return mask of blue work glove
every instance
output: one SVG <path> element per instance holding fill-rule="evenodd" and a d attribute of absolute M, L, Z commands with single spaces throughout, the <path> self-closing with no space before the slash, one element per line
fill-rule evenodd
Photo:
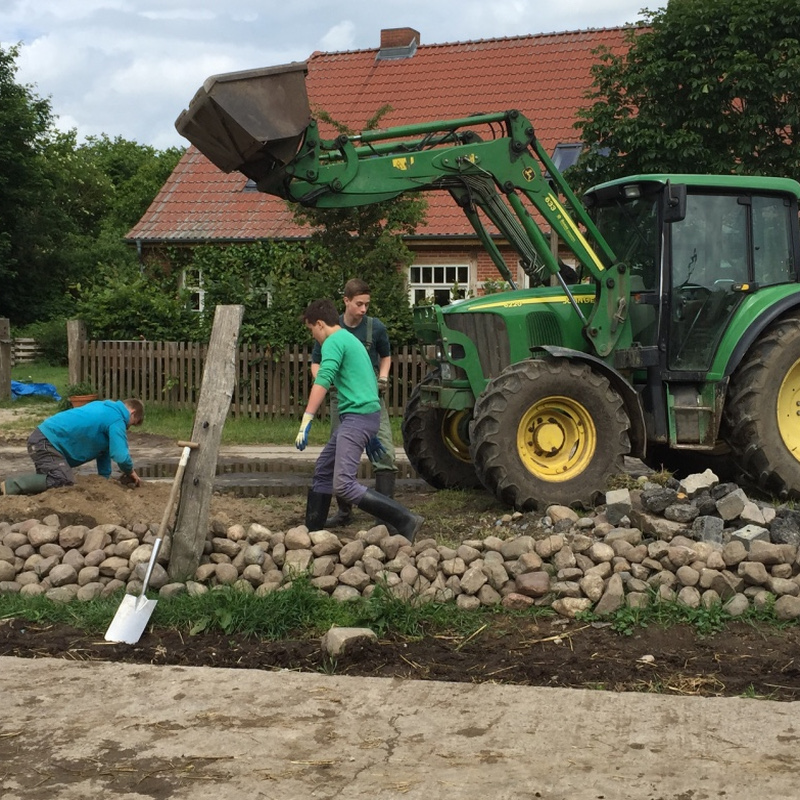
<path fill-rule="evenodd" d="M 366 453 L 369 459 L 373 464 L 378 463 L 387 452 L 385 448 L 376 435 L 375 435 L 366 443 Z"/>
<path fill-rule="evenodd" d="M 304 413 L 298 434 L 295 440 L 295 447 L 302 452 L 308 444 L 308 437 L 311 425 L 315 416 L 309 413 Z"/>

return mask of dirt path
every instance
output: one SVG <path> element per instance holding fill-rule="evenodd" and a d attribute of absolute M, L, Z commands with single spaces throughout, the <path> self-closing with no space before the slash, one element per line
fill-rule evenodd
<path fill-rule="evenodd" d="M 788 800 L 797 796 L 798 714 L 795 705 L 749 700 L 688 697 L 409 680 L 360 679 L 285 671 L 213 669 L 0 658 L 0 675 L 15 691 L 6 693 L 0 727 L 0 790 L 13 800 L 84 800 L 87 796 L 126 800 L 219 800 L 223 798 L 393 800 L 540 798 L 544 800 L 688 800 L 692 798 Z"/>

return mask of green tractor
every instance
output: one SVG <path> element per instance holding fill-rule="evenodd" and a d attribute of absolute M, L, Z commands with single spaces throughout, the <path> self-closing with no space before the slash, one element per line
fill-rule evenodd
<path fill-rule="evenodd" d="M 415 330 L 431 368 L 410 399 L 404 415 L 403 436 L 407 455 L 418 474 L 436 488 L 486 487 L 502 501 L 522 511 L 556 503 L 590 506 L 628 455 L 676 471 L 715 467 L 721 475 L 743 475 L 767 494 L 800 497 L 800 233 L 798 229 L 799 182 L 782 178 L 694 175 L 637 175 L 598 185 L 578 200 L 536 138 L 532 124 L 519 110 L 416 124 L 323 140 L 308 110 L 304 63 L 209 78 L 175 126 L 223 171 L 241 170 L 260 190 L 300 204 L 333 208 L 370 204 L 411 191 L 448 191 L 465 214 L 511 290 L 454 303 L 414 308 Z M 493 225 L 514 249 L 534 288 L 519 289 L 489 230 Z M 542 220 L 571 253 L 577 268 L 569 278 L 541 226 Z"/>

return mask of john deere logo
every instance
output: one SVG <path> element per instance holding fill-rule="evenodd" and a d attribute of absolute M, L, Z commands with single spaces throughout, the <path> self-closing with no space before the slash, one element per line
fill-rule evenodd
<path fill-rule="evenodd" d="M 530 182 L 535 179 L 535 174 L 534 170 L 530 167 L 526 167 L 523 171 L 523 176 L 526 181 Z"/>

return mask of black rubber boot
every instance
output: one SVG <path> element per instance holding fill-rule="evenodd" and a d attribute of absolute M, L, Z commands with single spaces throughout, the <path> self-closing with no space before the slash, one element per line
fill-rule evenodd
<path fill-rule="evenodd" d="M 310 532 L 322 530 L 325 528 L 327 516 L 332 498 L 332 495 L 309 490 L 307 498 L 307 503 L 305 519 L 305 524 Z"/>
<path fill-rule="evenodd" d="M 386 497 L 393 498 L 394 496 L 396 477 L 396 471 L 391 471 L 381 470 L 375 472 L 375 490 Z"/>
<path fill-rule="evenodd" d="M 412 542 L 424 522 L 424 518 L 412 512 L 393 499 L 369 488 L 357 507 L 376 517 L 389 526 L 393 526 L 397 532 Z"/>
<path fill-rule="evenodd" d="M 42 474 L 30 473 L 7 477 L 3 484 L 2 493 L 6 495 L 28 495 L 37 494 L 43 492 L 47 489 L 46 475 Z"/>
<path fill-rule="evenodd" d="M 325 528 L 330 529 L 344 526 L 350 523 L 352 518 L 352 504 L 342 498 L 337 498 L 338 509 L 336 513 L 325 521 Z"/>

